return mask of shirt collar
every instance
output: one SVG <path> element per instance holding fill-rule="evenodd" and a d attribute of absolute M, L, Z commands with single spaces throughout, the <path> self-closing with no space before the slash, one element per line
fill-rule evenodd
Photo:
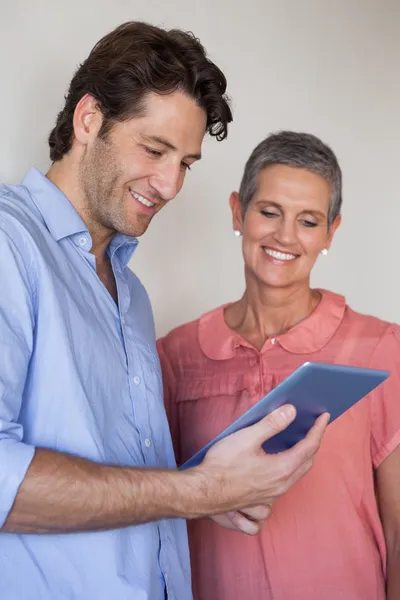
<path fill-rule="evenodd" d="M 305 319 L 293 327 L 286 333 L 276 337 L 276 343 L 290 353 L 299 354 L 308 354 L 319 351 L 329 342 L 336 332 L 343 319 L 346 307 L 346 302 L 343 296 L 324 290 L 319 290 L 322 296 L 321 301 L 313 312 Z M 226 324 L 224 317 L 224 308 L 228 305 L 224 305 L 200 317 L 198 334 L 200 347 L 207 357 L 214 360 L 226 360 L 234 357 L 238 347 L 242 346 L 252 348 L 252 346 Z"/>
<path fill-rule="evenodd" d="M 118 259 L 122 267 L 125 268 L 128 264 L 130 260 L 138 245 L 138 241 L 137 238 L 120 233 L 117 233 L 114 237 L 110 243 L 109 248 L 109 255 L 111 260 L 115 253 L 117 253 Z"/>
<path fill-rule="evenodd" d="M 37 169 L 31 168 L 22 181 L 22 185 L 27 189 L 33 201 L 41 215 L 46 226 L 56 241 L 69 236 L 87 231 L 87 227 L 71 203 L 58 187 Z"/>
<path fill-rule="evenodd" d="M 71 203 L 61 190 L 36 168 L 31 168 L 22 181 L 22 185 L 27 189 L 33 202 L 40 213 L 43 220 L 48 230 L 56 241 L 79 234 L 85 233 L 90 241 L 86 249 L 90 251 L 91 245 L 91 239 L 86 225 L 77 212 Z M 109 251 L 110 257 L 116 252 L 118 252 L 118 258 L 124 268 L 127 265 L 138 244 L 137 239 L 120 233 L 116 233 L 109 246 Z"/>

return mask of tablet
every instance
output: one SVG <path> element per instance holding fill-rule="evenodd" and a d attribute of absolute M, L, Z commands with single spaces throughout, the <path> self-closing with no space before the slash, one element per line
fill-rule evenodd
<path fill-rule="evenodd" d="M 316 362 L 306 362 L 223 431 L 179 468 L 184 469 L 196 466 L 201 463 L 208 449 L 218 441 L 235 432 L 257 422 L 275 409 L 289 402 L 297 408 L 297 415 L 294 421 L 283 431 L 266 441 L 263 445 L 264 450 L 269 453 L 276 453 L 290 448 L 303 438 L 312 426 L 318 416 L 326 412 L 330 413 L 332 422 L 380 384 L 390 375 L 388 371 Z"/>

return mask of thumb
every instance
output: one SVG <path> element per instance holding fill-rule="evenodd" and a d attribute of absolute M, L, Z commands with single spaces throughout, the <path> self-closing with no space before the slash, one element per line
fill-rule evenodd
<path fill-rule="evenodd" d="M 289 404 L 286 404 L 273 411 L 254 425 L 248 428 L 248 432 L 250 429 L 253 442 L 258 445 L 262 445 L 264 442 L 285 429 L 293 422 L 296 416 L 296 410 L 294 406 Z"/>

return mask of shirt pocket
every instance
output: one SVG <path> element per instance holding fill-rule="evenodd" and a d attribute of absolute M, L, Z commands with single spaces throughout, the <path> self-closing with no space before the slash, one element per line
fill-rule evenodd
<path fill-rule="evenodd" d="M 176 397 L 178 418 L 179 437 L 178 454 L 177 458 L 180 465 L 184 462 L 221 432 L 253 405 L 252 389 L 254 385 L 250 377 L 243 374 L 222 377 L 213 377 L 201 379 L 193 379 L 189 381 L 182 381 L 178 384 Z"/>

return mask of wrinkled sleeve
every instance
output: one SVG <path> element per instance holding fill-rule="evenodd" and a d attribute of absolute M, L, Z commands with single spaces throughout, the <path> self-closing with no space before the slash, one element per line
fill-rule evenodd
<path fill-rule="evenodd" d="M 19 418 L 33 343 L 34 318 L 32 289 L 27 269 L 15 242 L 0 222 L 0 527 L 3 526 L 12 507 L 19 488 L 34 455 L 34 448 L 24 443 L 24 433 Z"/>
<path fill-rule="evenodd" d="M 168 349 L 165 337 L 157 341 L 157 349 L 161 365 L 163 385 L 164 402 L 170 428 L 172 440 L 174 448 L 176 463 L 180 466 L 180 455 L 179 426 L 178 409 L 176 401 L 176 390 L 175 379 L 172 367 L 171 362 L 168 356 Z"/>
<path fill-rule="evenodd" d="M 371 430 L 371 455 L 374 467 L 378 468 L 382 462 L 400 443 L 400 327 L 392 324 L 383 335 L 376 349 L 370 364 L 371 368 L 388 370 L 390 374 L 389 378 L 372 393 L 372 406 L 371 415 L 372 419 Z"/>

